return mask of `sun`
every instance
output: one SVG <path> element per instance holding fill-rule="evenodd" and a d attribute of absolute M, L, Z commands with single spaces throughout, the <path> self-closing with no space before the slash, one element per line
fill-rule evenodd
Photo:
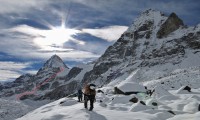
<path fill-rule="evenodd" d="M 73 28 L 70 28 L 66 27 L 67 19 L 69 15 L 69 12 L 67 17 L 62 11 L 60 14 L 61 22 L 60 26 L 54 26 L 50 24 L 47 24 L 47 26 L 51 29 L 47 30 L 41 30 L 38 32 L 39 36 L 34 39 L 35 44 L 39 45 L 43 50 L 60 50 L 62 49 L 64 44 L 70 41 L 71 41 L 77 44 L 84 45 L 85 43 L 84 41 L 78 40 L 72 37 L 74 35 L 75 35 L 82 32 L 81 31 Z"/>
<path fill-rule="evenodd" d="M 74 35 L 75 35 L 80 32 L 79 30 L 68 28 L 66 28 L 63 26 L 59 27 L 55 27 L 49 30 L 41 30 L 39 33 L 38 31 L 39 35 L 38 37 L 34 39 L 34 42 L 41 47 L 46 50 L 53 49 L 57 49 L 58 47 L 62 47 L 64 43 L 69 42 L 67 41 L 72 41 L 79 44 L 84 44 L 84 42 L 82 41 L 77 40 L 72 37 Z"/>

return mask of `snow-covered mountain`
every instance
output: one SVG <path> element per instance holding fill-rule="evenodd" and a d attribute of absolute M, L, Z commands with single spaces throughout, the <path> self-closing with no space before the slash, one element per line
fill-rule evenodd
<path fill-rule="evenodd" d="M 55 55 L 54 54 L 51 58 L 44 63 L 43 67 L 40 68 L 36 74 L 37 75 L 26 74 L 21 76 L 14 81 L 12 82 L 5 83 L 4 85 L 0 85 L 0 89 L 2 90 L 0 93 L 0 97 L 6 97 L 15 96 L 17 100 L 18 99 L 24 100 L 25 99 L 39 100 L 50 99 L 58 99 L 69 95 L 75 93 L 79 87 L 80 89 L 82 84 L 81 81 L 86 72 L 90 71 L 93 67 L 93 63 L 87 64 L 81 64 L 74 67 L 70 69 L 68 68 L 59 56 Z"/>
<path fill-rule="evenodd" d="M 34 75 L 26 74 L 21 76 L 14 81 L 6 84 L 8 84 L 9 85 L 4 85 L 4 89 L 1 92 L 1 96 L 3 97 L 7 97 L 15 95 L 20 97 L 20 99 L 24 99 L 26 98 L 34 95 L 35 96 L 31 99 L 38 99 L 42 96 L 48 91 L 54 89 L 61 84 L 62 84 L 65 79 L 66 76 L 69 71 L 69 69 L 64 63 L 59 56 L 55 55 L 53 55 L 44 65 L 37 73 L 38 74 Z"/>
<path fill-rule="evenodd" d="M 178 69 L 186 69 L 199 66 L 200 64 L 199 62 L 200 58 L 199 54 L 200 48 L 200 27 L 199 25 L 192 27 L 187 27 L 179 17 L 174 13 L 173 13 L 168 16 L 165 15 L 159 11 L 149 9 L 141 14 L 130 26 L 113 45 L 109 47 L 105 52 L 95 63 L 93 70 L 92 70 L 84 75 L 83 82 L 94 82 L 101 85 L 107 84 L 111 81 L 115 81 L 122 80 L 126 77 L 132 73 L 134 74 L 132 80 L 138 82 L 142 82 L 160 79 L 169 75 L 179 73 L 175 72 Z"/>

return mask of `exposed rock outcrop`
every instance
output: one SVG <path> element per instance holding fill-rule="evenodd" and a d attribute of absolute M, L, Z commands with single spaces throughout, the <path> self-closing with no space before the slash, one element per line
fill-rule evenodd
<path fill-rule="evenodd" d="M 76 90 L 78 87 L 79 86 L 77 82 L 75 81 L 70 82 L 69 84 L 63 85 L 58 87 L 52 91 L 44 95 L 45 96 L 41 99 L 47 99 L 56 100 L 60 98 L 65 97 L 75 92 L 76 92 Z"/>
<path fill-rule="evenodd" d="M 158 32 L 157 33 L 157 37 L 160 38 L 166 37 L 168 35 L 179 28 L 180 26 L 184 26 L 184 24 L 182 20 L 174 13 L 171 13 L 167 20 L 166 19 L 165 23 L 162 24 Z"/>
<path fill-rule="evenodd" d="M 80 73 L 82 69 L 77 67 L 73 67 L 69 72 L 67 76 L 65 81 L 69 81 L 70 79 L 75 77 Z"/>

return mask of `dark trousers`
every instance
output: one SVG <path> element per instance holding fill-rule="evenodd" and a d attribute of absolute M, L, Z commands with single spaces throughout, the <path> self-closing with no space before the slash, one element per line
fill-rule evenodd
<path fill-rule="evenodd" d="M 82 100 L 82 96 L 78 96 L 78 102 L 81 102 Z"/>
<path fill-rule="evenodd" d="M 89 96 L 85 95 L 84 98 L 84 107 L 87 108 L 88 108 L 88 104 L 87 106 L 89 100 L 90 102 L 90 109 L 88 110 L 93 110 L 94 106 L 93 107 L 94 101 L 93 97 L 92 99 L 91 96 Z"/>

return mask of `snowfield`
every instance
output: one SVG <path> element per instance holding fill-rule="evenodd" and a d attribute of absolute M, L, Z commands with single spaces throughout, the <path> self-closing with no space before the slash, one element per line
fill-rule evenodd
<path fill-rule="evenodd" d="M 13 119 L 22 120 L 112 120 L 116 119 L 123 120 L 199 120 L 200 116 L 200 86 L 199 82 L 200 76 L 199 67 L 193 67 L 181 69 L 181 68 L 175 70 L 171 72 L 167 71 L 163 71 L 161 67 L 157 68 L 152 69 L 148 69 L 148 68 L 140 70 L 137 69 L 131 73 L 123 75 L 115 80 L 111 81 L 109 84 L 97 89 L 97 90 L 101 90 L 105 93 L 97 93 L 96 100 L 93 111 L 89 111 L 86 109 L 84 109 L 83 103 L 77 102 L 77 98 L 62 98 L 58 100 L 51 103 L 47 100 L 48 101 L 33 101 L 29 100 L 19 101 L 13 100 L 16 98 L 2 99 L 0 101 L 0 108 L 1 106 L 0 115 L 0 120 L 15 120 Z M 139 93 L 128 95 L 118 94 L 114 94 L 114 87 L 118 88 L 124 92 L 131 92 L 136 91 Z M 145 86 L 152 91 L 154 91 L 151 96 L 145 93 L 146 90 L 144 86 Z M 184 89 L 185 86 L 189 86 L 192 88 L 190 92 Z M 135 102 L 131 102 L 129 101 L 134 98 L 139 99 Z M 138 78 L 144 81 L 139 82 Z M 60 104 L 61 101 L 64 104 Z"/>
<path fill-rule="evenodd" d="M 0 98 L 0 120 L 13 120 L 17 118 L 21 117 L 31 111 L 41 106 L 50 102 L 49 100 L 40 101 L 36 101 L 28 100 L 20 101 L 16 100 L 15 96 L 10 98 Z"/>
<path fill-rule="evenodd" d="M 190 93 L 184 90 L 183 89 L 183 93 L 177 93 L 177 90 L 171 90 L 167 91 L 160 87 L 157 87 L 155 91 L 151 97 L 143 93 L 130 95 L 118 95 L 110 93 L 98 93 L 96 98 L 96 102 L 94 104 L 94 111 L 89 111 L 83 107 L 83 103 L 77 102 L 77 98 L 63 98 L 56 101 L 43 106 L 33 111 L 22 117 L 16 120 L 116 120 L 174 120 L 199 120 L 200 116 L 199 108 L 200 93 L 200 89 L 192 89 Z M 129 100 L 134 97 L 140 100 L 136 103 L 129 102 Z M 145 105 L 144 105 L 139 101 L 144 101 Z M 108 92 L 108 87 L 104 90 Z M 105 88 L 101 88 L 102 92 Z"/>

